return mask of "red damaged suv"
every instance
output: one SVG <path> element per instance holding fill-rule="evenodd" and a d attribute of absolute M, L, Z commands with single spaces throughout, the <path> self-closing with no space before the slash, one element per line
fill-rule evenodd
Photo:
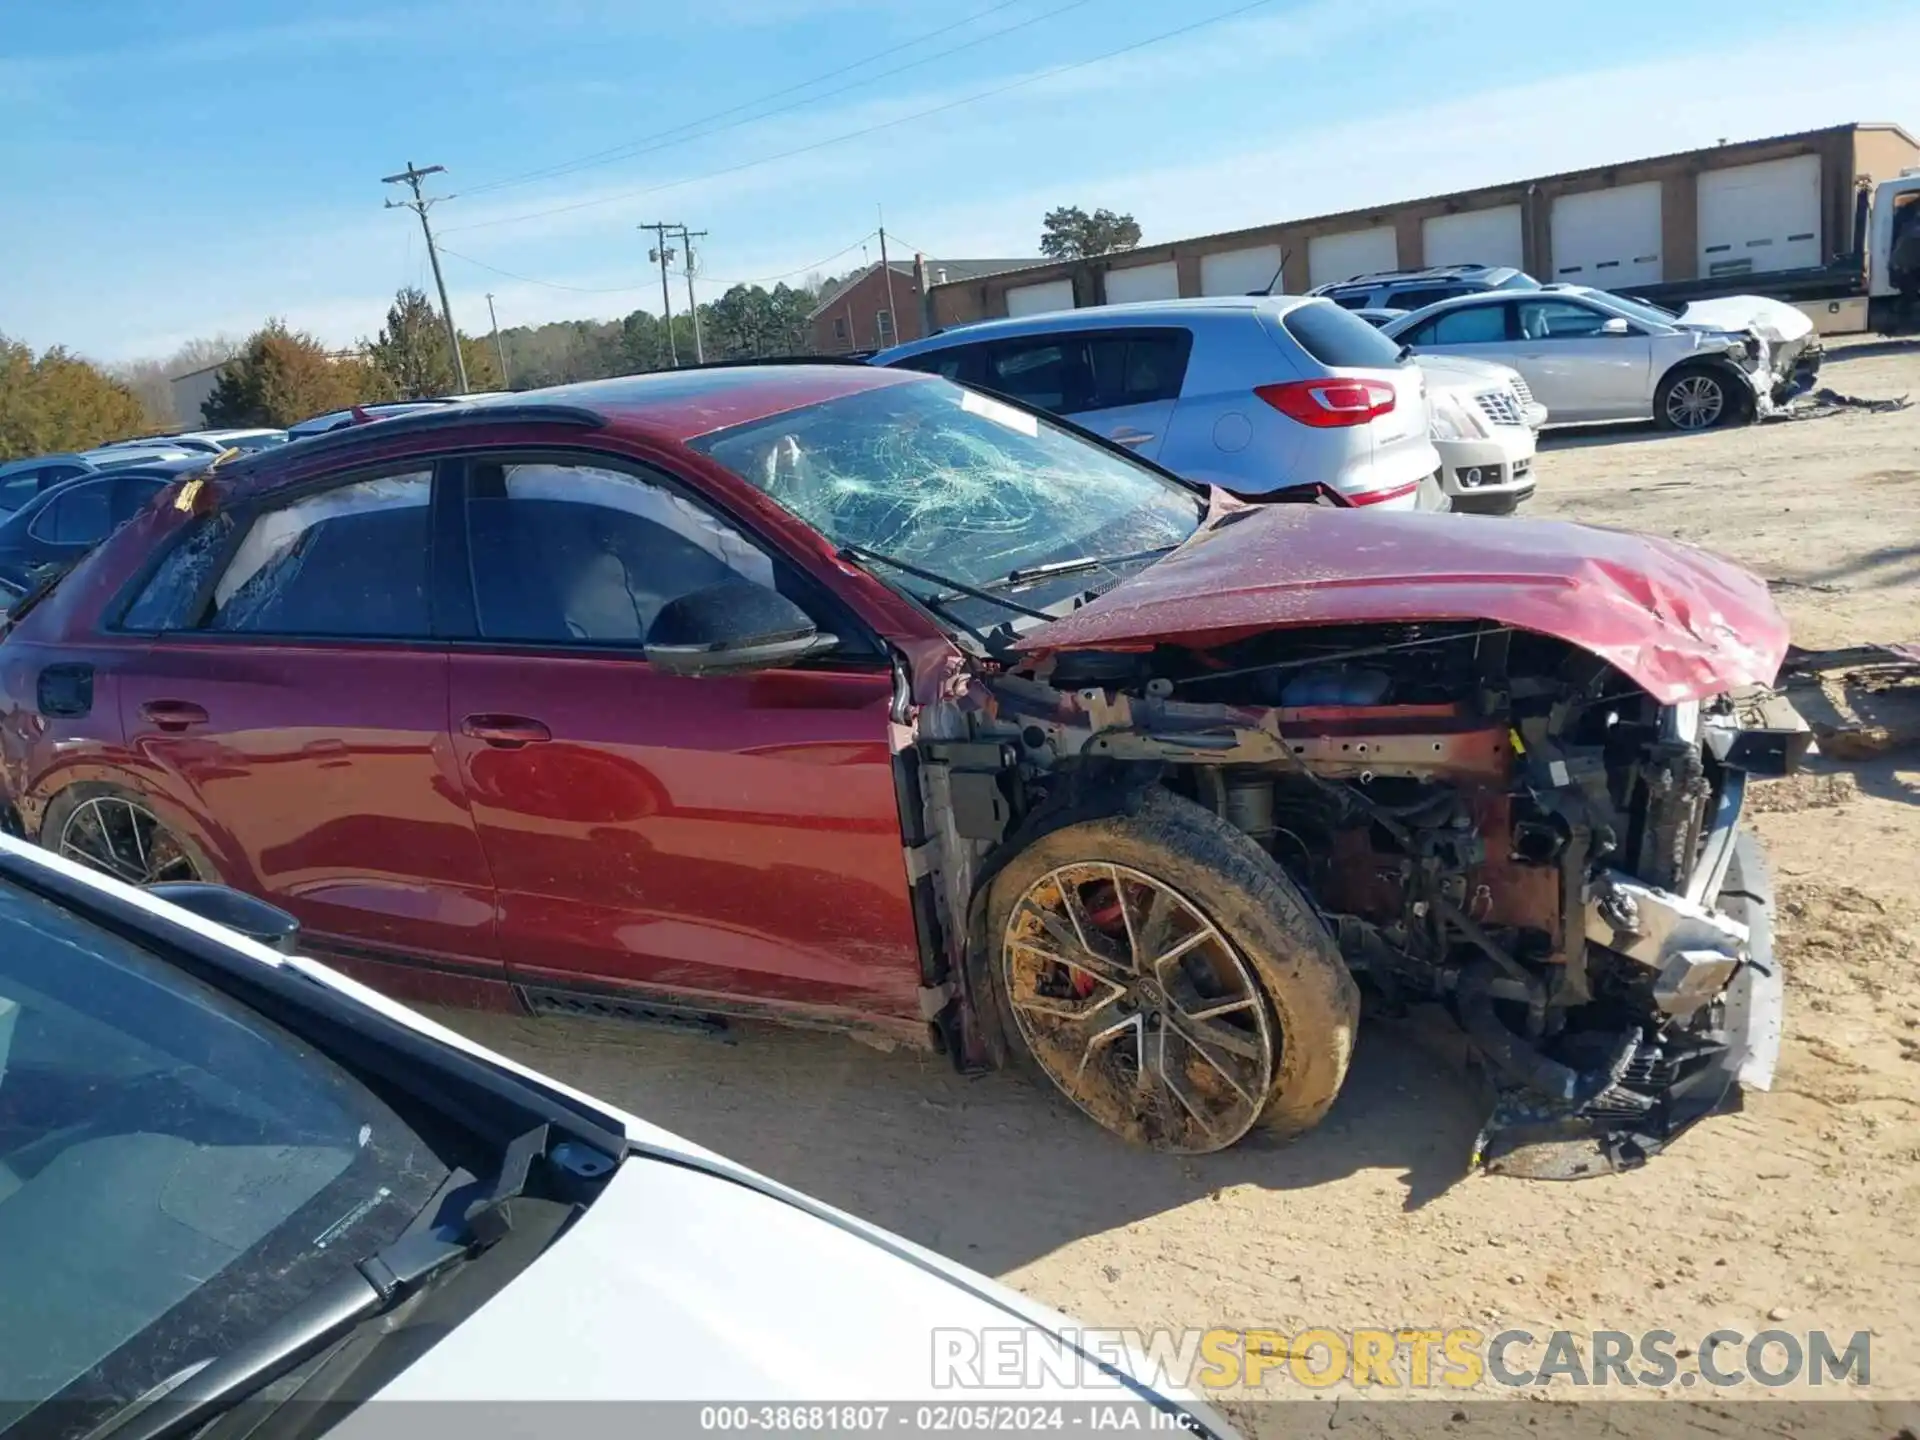
<path fill-rule="evenodd" d="M 1481 1157 L 1514 1172 L 1566 1176 L 1636 1164 L 1741 1084 L 1769 1083 L 1781 1019 L 1766 873 L 1739 820 L 1746 780 L 1791 769 L 1807 733 L 1767 690 L 1787 647 L 1783 622 L 1759 579 L 1687 545 L 1570 524 L 1247 504 L 1206 492 L 1046 416 L 913 372 L 824 365 L 702 369 L 572 386 L 368 424 L 234 462 L 187 481 L 17 606 L 0 653 L 0 735 L 9 823 L 49 848 L 137 883 L 198 877 L 244 888 L 295 914 L 317 953 L 403 999 L 710 1025 L 755 1014 L 943 1049 L 965 1067 L 1022 1063 L 1116 1135 L 1168 1151 L 1214 1151 L 1260 1127 L 1298 1133 L 1324 1115 L 1346 1075 L 1360 1001 L 1450 1004 L 1499 1091 Z"/>

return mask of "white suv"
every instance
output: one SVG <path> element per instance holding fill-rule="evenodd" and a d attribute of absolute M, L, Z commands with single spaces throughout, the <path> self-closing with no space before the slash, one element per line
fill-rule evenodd
<path fill-rule="evenodd" d="M 1183 476 L 1249 497 L 1316 482 L 1337 491 L 1352 505 L 1447 508 L 1438 478 L 1440 459 L 1430 438 L 1425 373 L 1394 340 L 1329 301 L 1314 298 L 1241 296 L 1123 304 L 974 324 L 881 352 L 871 363 L 922 370 L 1068 417 Z"/>

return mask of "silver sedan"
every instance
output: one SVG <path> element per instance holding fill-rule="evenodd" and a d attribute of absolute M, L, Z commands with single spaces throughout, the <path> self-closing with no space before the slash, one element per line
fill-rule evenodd
<path fill-rule="evenodd" d="M 1417 352 L 1497 362 L 1519 371 L 1556 424 L 1653 419 L 1667 429 L 1699 430 L 1765 415 L 1818 365 L 1810 320 L 1790 306 L 1750 295 L 1694 304 L 1681 313 L 1586 287 L 1555 285 L 1528 292 L 1488 292 L 1442 301 L 1384 324 L 1382 332 Z"/>

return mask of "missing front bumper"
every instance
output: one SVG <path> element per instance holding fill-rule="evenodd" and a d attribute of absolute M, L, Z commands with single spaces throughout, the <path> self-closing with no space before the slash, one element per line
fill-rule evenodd
<path fill-rule="evenodd" d="M 1714 1003 L 1711 1022 L 1679 1063 L 1642 1054 L 1628 1057 L 1611 1087 L 1580 1103 L 1553 1101 L 1530 1089 L 1502 1088 L 1476 1143 L 1474 1163 L 1492 1173 L 1536 1179 L 1572 1180 L 1637 1168 L 1701 1119 L 1731 1104 L 1741 1088 L 1763 1091 L 1770 1088 L 1780 1048 L 1785 988 L 1772 946 L 1773 882 L 1758 841 L 1743 831 L 1734 838 L 1715 909 L 1747 931 L 1745 956 Z"/>

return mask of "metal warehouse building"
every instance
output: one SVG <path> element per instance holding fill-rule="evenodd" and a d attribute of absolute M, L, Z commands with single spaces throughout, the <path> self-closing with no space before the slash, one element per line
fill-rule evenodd
<path fill-rule="evenodd" d="M 1123 301 L 1245 293 L 1270 288 L 1292 293 L 1361 273 L 1453 263 L 1513 265 L 1543 278 L 1613 289 L 1677 280 L 1814 267 L 1852 249 L 1857 189 L 1920 165 L 1920 144 L 1896 124 L 1853 124 L 1660 156 L 1438 196 L 1155 245 L 1089 260 L 1060 262 L 930 287 L 933 326 Z"/>

